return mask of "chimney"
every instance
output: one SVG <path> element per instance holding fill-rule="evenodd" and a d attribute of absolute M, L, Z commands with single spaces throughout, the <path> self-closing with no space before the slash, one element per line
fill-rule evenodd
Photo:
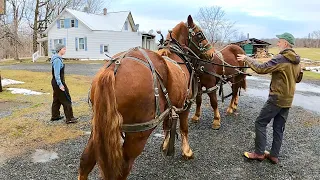
<path fill-rule="evenodd" d="M 104 8 L 103 10 L 103 14 L 106 15 L 107 15 L 107 8 Z"/>

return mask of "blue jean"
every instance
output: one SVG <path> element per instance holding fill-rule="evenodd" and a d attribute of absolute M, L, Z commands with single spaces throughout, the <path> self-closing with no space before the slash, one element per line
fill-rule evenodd
<path fill-rule="evenodd" d="M 270 155 L 274 157 L 278 157 L 282 143 L 284 130 L 285 130 L 285 124 L 288 116 L 289 110 L 289 108 L 282 108 L 276 105 L 269 100 L 264 104 L 264 105 L 260 113 L 255 122 L 255 129 L 256 133 L 255 144 L 255 152 L 260 155 L 264 154 L 267 139 L 266 134 L 266 129 L 271 120 L 274 119 L 273 124 L 273 140 Z"/>

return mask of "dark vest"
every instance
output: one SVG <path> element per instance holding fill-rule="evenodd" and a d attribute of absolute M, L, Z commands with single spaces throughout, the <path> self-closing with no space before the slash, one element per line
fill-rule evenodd
<path fill-rule="evenodd" d="M 64 68 L 60 69 L 60 78 L 63 85 L 65 86 L 65 81 L 64 72 L 65 66 L 63 63 L 63 67 Z M 54 69 L 52 65 L 52 85 L 56 85 L 57 87 L 57 83 L 54 75 Z"/>

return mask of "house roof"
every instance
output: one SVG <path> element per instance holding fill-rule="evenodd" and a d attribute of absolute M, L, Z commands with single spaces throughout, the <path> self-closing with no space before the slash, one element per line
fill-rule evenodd
<path fill-rule="evenodd" d="M 252 44 L 259 44 L 272 45 L 269 43 L 255 38 L 249 38 L 249 41 L 252 42 L 254 43 Z M 232 42 L 232 44 L 235 44 L 240 43 L 248 40 L 246 39 L 243 40 L 235 42 Z"/>
<path fill-rule="evenodd" d="M 130 11 L 109 12 L 105 15 L 101 14 L 92 14 L 84 12 L 74 10 L 66 8 L 67 9 L 63 10 L 69 13 L 73 16 L 80 21 L 90 29 L 94 31 L 101 31 L 105 30 L 114 31 L 121 31 L 127 18 L 129 17 L 129 19 L 133 22 L 129 22 L 134 29 L 134 24 L 132 16 Z M 50 28 L 55 24 L 54 22 L 50 24 L 50 26 L 46 29 L 44 33 L 47 33 Z M 64 14 L 64 12 L 63 12 L 55 19 L 59 19 L 62 14 Z"/>

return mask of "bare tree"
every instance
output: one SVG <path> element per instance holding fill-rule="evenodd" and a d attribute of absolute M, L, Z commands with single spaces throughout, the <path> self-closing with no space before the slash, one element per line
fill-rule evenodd
<path fill-rule="evenodd" d="M 104 7 L 103 5 L 105 4 L 105 1 L 101 0 L 85 0 L 84 7 L 84 8 L 87 13 L 94 13 L 101 12 Z"/>
<path fill-rule="evenodd" d="M 312 34 L 312 36 L 315 42 L 313 43 L 315 43 L 314 46 L 315 48 L 319 48 L 320 46 L 320 30 L 316 30 L 318 31 L 313 31 Z"/>
<path fill-rule="evenodd" d="M 236 41 L 240 41 L 248 39 L 247 38 L 247 36 L 243 33 L 245 32 L 235 32 L 234 35 L 233 39 Z"/>
<path fill-rule="evenodd" d="M 38 44 L 37 39 L 45 37 L 43 33 L 59 14 L 66 8 L 70 8 L 76 10 L 83 10 L 85 6 L 88 13 L 96 13 L 101 12 L 101 13 L 107 2 L 111 3 L 111 0 L 106 1 L 102 0 L 7 0 L 7 11 L 6 15 L 0 16 L 0 58 L 9 58 L 13 57 L 17 59 L 23 55 L 29 56 L 38 49 Z M 47 56 L 47 42 L 42 43 L 44 50 Z M 30 40 L 33 43 L 30 45 Z"/>
<path fill-rule="evenodd" d="M 225 12 L 221 7 L 217 6 L 214 6 L 210 7 L 204 7 L 200 8 L 198 13 L 195 18 L 199 23 L 199 24 L 204 31 L 209 42 L 215 45 L 216 46 L 221 46 L 233 36 L 237 31 L 234 27 L 235 23 L 225 18 Z"/>
<path fill-rule="evenodd" d="M 14 43 L 14 58 L 15 60 L 19 60 L 18 48 L 18 44 L 21 44 L 19 40 L 18 32 L 19 26 L 20 23 L 23 17 L 24 12 L 26 3 L 26 0 L 8 0 L 9 3 L 11 8 L 12 8 L 13 24 L 13 32 L 16 43 Z"/>

